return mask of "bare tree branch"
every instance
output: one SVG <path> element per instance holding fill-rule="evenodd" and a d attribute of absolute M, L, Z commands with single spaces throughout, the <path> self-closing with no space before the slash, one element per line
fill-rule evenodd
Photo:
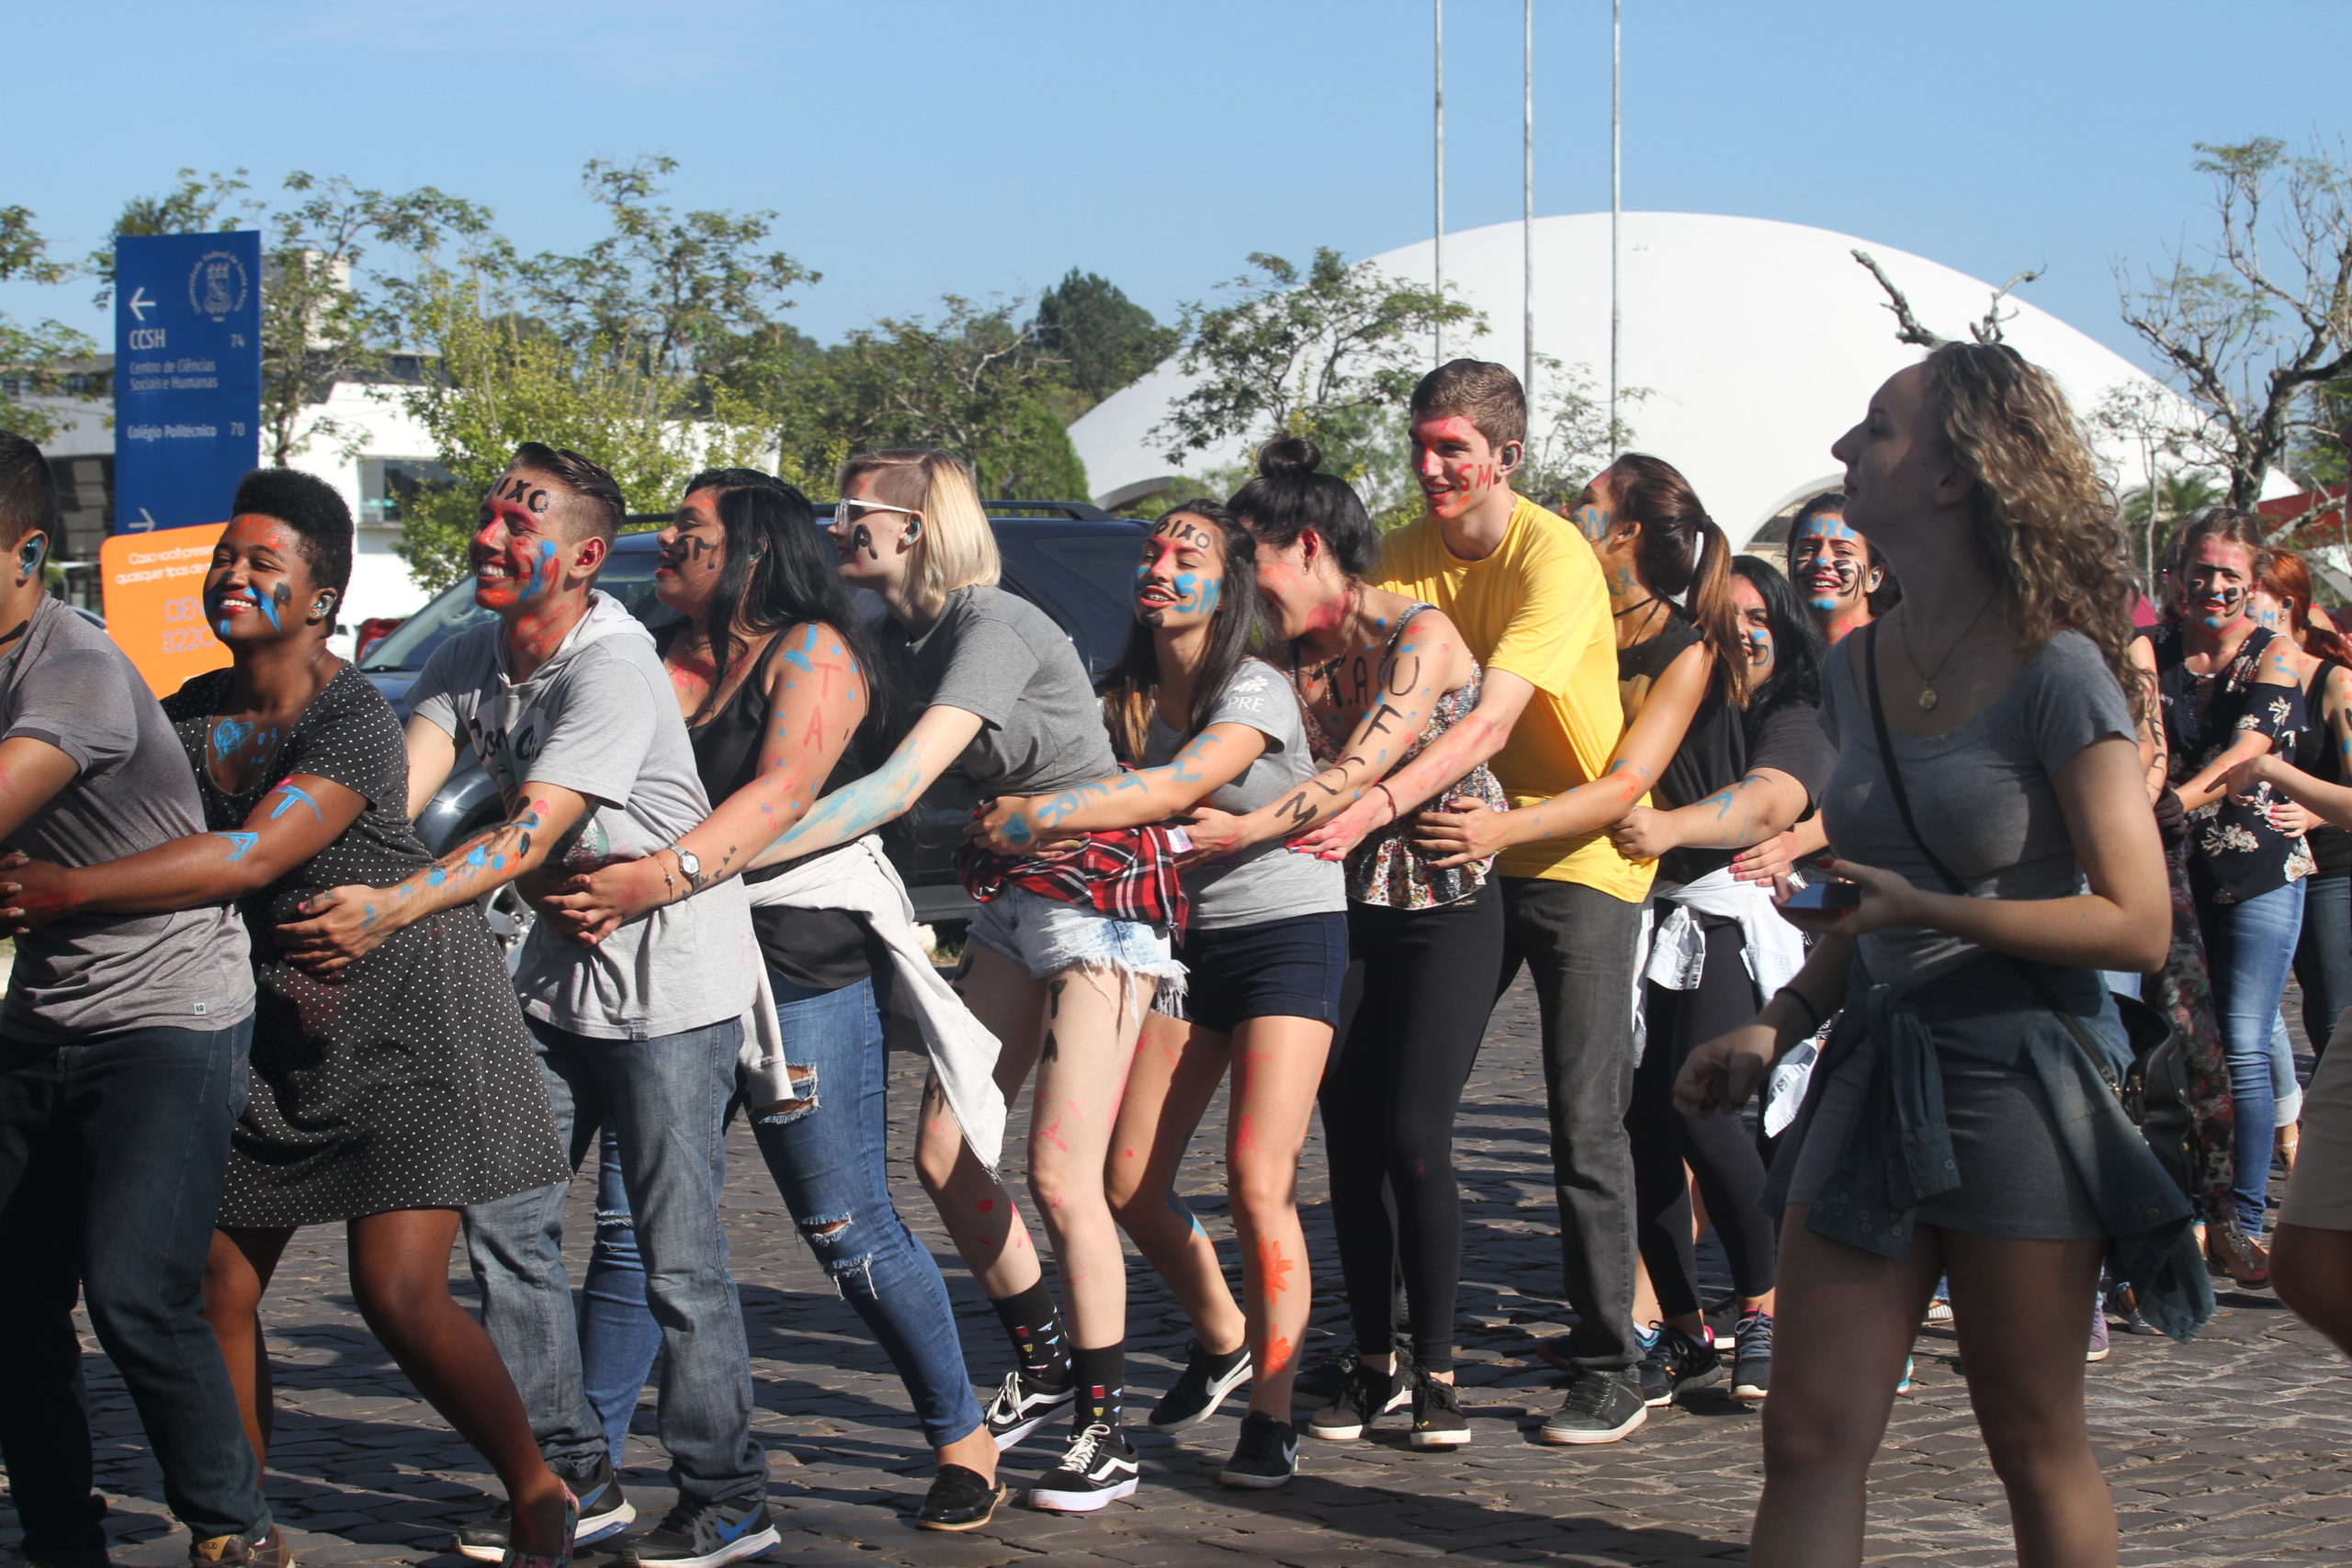
<path fill-rule="evenodd" d="M 1867 252 L 1857 249 L 1850 253 L 1856 261 L 1871 273 L 1890 299 L 1884 307 L 1895 315 L 1898 322 L 1897 341 L 1931 350 L 1940 346 L 1948 340 L 1926 328 L 1915 315 L 1905 296 L 1889 277 L 1879 263 Z"/>

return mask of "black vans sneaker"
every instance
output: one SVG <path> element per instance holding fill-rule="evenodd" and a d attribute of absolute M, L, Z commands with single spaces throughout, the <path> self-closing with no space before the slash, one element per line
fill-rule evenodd
<path fill-rule="evenodd" d="M 1661 1325 L 1638 1368 L 1638 1377 L 1645 1405 L 1654 1408 L 1668 1405 L 1679 1394 L 1718 1382 L 1722 1375 L 1721 1358 L 1710 1329 L 1702 1327 L 1699 1337 L 1668 1325 Z"/>
<path fill-rule="evenodd" d="M 1459 1388 L 1453 1383 L 1441 1381 L 1417 1369 L 1411 1392 L 1412 1425 L 1408 1441 L 1414 1448 L 1450 1448 L 1466 1446 L 1472 1438 L 1461 1407 Z"/>
<path fill-rule="evenodd" d="M 563 1478 L 578 1500 L 579 1518 L 574 1546 L 585 1546 L 618 1534 L 636 1519 L 637 1513 L 625 1495 L 608 1456 L 599 1458 L 595 1470 L 583 1479 Z M 462 1527 L 456 1535 L 455 1551 L 471 1561 L 501 1563 L 511 1541 L 512 1505 L 503 1501 L 491 1517 Z"/>
<path fill-rule="evenodd" d="M 1359 1342 L 1351 1337 L 1304 1365 L 1294 1382 L 1294 1404 L 1301 1407 L 1319 1408 L 1340 1396 L 1350 1371 L 1359 1360 Z M 1399 1333 L 1393 1347 L 1399 1375 L 1408 1375 L 1412 1365 L 1409 1337 Z"/>
<path fill-rule="evenodd" d="M 1196 1338 L 1188 1345 L 1187 1364 L 1176 1382 L 1154 1407 L 1147 1424 L 1151 1432 L 1166 1434 L 1187 1429 L 1207 1419 L 1234 1390 L 1251 1377 L 1251 1367 L 1246 1345 L 1226 1355 L 1210 1354 Z"/>
<path fill-rule="evenodd" d="M 1060 1461 L 1030 1490 L 1029 1502 L 1034 1508 L 1060 1512 L 1095 1511 L 1114 1501 L 1131 1496 L 1137 1489 L 1140 1472 L 1136 1454 L 1123 1432 L 1098 1422 L 1076 1433 Z"/>
<path fill-rule="evenodd" d="M 1762 1403 L 1768 1395 L 1772 1355 L 1774 1319 L 1770 1313 L 1756 1310 L 1740 1314 L 1736 1331 L 1732 1395 L 1735 1401 L 1750 1404 Z"/>
<path fill-rule="evenodd" d="M 681 1499 L 656 1529 L 630 1543 L 618 1555 L 624 1568 L 714 1568 L 761 1555 L 779 1544 L 780 1537 L 764 1500 L 756 1495 L 723 1502 L 699 1503 Z"/>
<path fill-rule="evenodd" d="M 946 1531 L 970 1530 L 987 1523 L 1010 1493 L 1007 1485 L 1000 1481 L 989 1481 L 965 1466 L 950 1463 L 942 1465 L 914 1518 L 918 1528 Z"/>
<path fill-rule="evenodd" d="M 1404 1376 L 1379 1371 L 1359 1361 L 1331 1404 L 1310 1417 L 1309 1434 L 1324 1440 L 1351 1440 L 1363 1436 L 1382 1415 L 1397 1409 L 1410 1398 L 1410 1384 Z"/>
<path fill-rule="evenodd" d="M 1298 1441 L 1295 1426 L 1254 1410 L 1244 1415 L 1237 1448 L 1219 1476 L 1223 1485 L 1256 1489 L 1270 1489 L 1286 1484 L 1295 1473 Z"/>
<path fill-rule="evenodd" d="M 1544 1443 L 1558 1445 L 1604 1444 L 1620 1440 L 1645 1421 L 1648 1410 L 1634 1372 L 1589 1371 L 1578 1375 L 1562 1407 L 1544 1422 L 1538 1435 Z"/>
<path fill-rule="evenodd" d="M 1024 1371 L 1009 1373 L 985 1412 L 984 1424 L 1001 1453 L 1019 1442 L 1049 1417 L 1073 1405 L 1077 1391 L 1073 1376 L 1057 1388 L 1032 1379 Z"/>

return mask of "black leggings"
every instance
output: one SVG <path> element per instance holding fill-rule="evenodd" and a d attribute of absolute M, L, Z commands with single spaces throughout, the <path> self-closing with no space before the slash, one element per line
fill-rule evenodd
<path fill-rule="evenodd" d="M 1333 1217 L 1354 1337 L 1366 1353 L 1384 1354 L 1394 1342 L 1394 1282 L 1402 1277 L 1417 1363 L 1437 1373 L 1453 1368 L 1454 1309 L 1462 1257 L 1461 1201 L 1451 1157 L 1455 1113 L 1491 1010 L 1493 992 L 1477 977 L 1490 974 L 1504 934 L 1499 888 L 1492 879 L 1473 897 L 1434 908 L 1404 910 L 1351 903 L 1349 911 L 1353 1010 L 1318 1096 L 1327 1144 Z"/>
<path fill-rule="evenodd" d="M 1710 1219 L 1730 1259 L 1736 1292 L 1743 1298 L 1759 1297 L 1773 1289 L 1776 1239 L 1771 1221 L 1758 1204 L 1766 1169 L 1740 1117 L 1686 1118 L 1672 1106 L 1672 1085 L 1692 1049 L 1751 1021 L 1759 1008 L 1757 989 L 1744 961 L 1740 926 L 1725 920 L 1706 930 L 1704 968 L 1699 988 L 1681 992 L 1645 983 L 1647 1043 L 1636 1073 L 1627 1119 L 1635 1174 L 1637 1237 L 1640 1252 L 1666 1318 L 1701 1311 L 1685 1162 L 1697 1178 Z"/>

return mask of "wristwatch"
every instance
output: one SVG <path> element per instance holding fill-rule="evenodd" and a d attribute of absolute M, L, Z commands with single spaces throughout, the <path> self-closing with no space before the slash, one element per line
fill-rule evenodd
<path fill-rule="evenodd" d="M 700 863 L 697 856 L 679 844 L 670 846 L 671 852 L 676 859 L 681 872 L 691 885 L 698 887 L 701 872 Z"/>

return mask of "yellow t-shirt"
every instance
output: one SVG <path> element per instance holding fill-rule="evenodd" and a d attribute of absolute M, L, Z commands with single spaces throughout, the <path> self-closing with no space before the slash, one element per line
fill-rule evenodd
<path fill-rule="evenodd" d="M 1428 515 L 1386 536 L 1378 573 L 1379 587 L 1436 605 L 1453 621 L 1484 667 L 1519 675 L 1537 689 L 1506 744 L 1489 763 L 1515 807 L 1528 806 L 1591 780 L 1605 767 L 1623 730 L 1613 631 L 1602 574 L 1590 547 L 1566 519 L 1518 497 L 1505 536 L 1497 549 L 1481 560 L 1465 560 L 1447 549 L 1439 523 Z M 1575 838 L 1539 840 L 1509 848 L 1497 861 L 1501 874 L 1576 882 L 1633 903 L 1645 898 L 1656 867 L 1622 857 L 1603 832 Z"/>

